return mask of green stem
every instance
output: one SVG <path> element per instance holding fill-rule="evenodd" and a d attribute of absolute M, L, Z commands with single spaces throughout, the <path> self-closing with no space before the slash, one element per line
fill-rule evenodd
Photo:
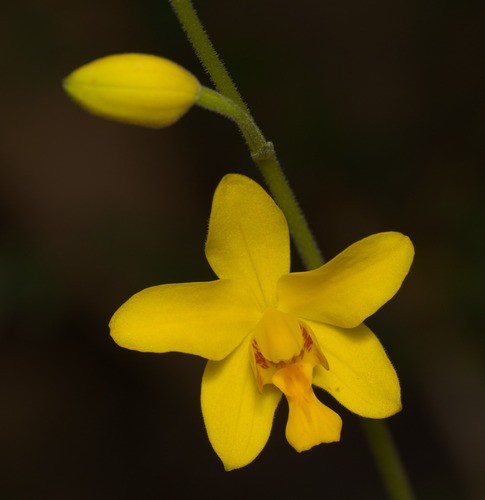
<path fill-rule="evenodd" d="M 202 64 L 217 89 L 224 95 L 237 104 L 244 110 L 249 113 L 249 111 L 240 94 L 235 84 L 215 49 L 202 24 L 192 4 L 191 0 L 170 0 L 173 9 L 179 21 Z"/>
<path fill-rule="evenodd" d="M 250 114 L 246 110 L 242 108 L 229 98 L 220 93 L 206 87 L 202 86 L 196 103 L 200 106 L 211 111 L 218 113 L 234 121 L 238 126 L 252 154 L 254 154 L 262 150 L 266 147 L 267 142 L 263 134 Z"/>
<path fill-rule="evenodd" d="M 383 420 L 375 420 L 362 418 L 361 421 L 362 426 L 369 443 L 372 443 L 371 450 L 383 481 L 388 493 L 389 498 L 396 500 L 412 500 L 414 498 L 407 475 L 402 463 L 393 439 L 388 427 Z"/>
<path fill-rule="evenodd" d="M 279 163 L 272 143 L 267 141 L 255 122 L 228 72 L 212 44 L 190 0 L 169 0 L 195 51 L 215 85 L 219 93 L 203 87 L 198 102 L 201 106 L 221 114 L 236 122 L 247 144 L 254 162 L 257 164 L 276 201 L 285 215 L 296 246 L 307 269 L 317 268 L 324 262 L 319 249 Z M 382 420 L 376 421 L 361 419 L 368 442 L 391 500 L 412 500 L 413 496 L 411 487 L 404 470 L 386 423 Z"/>

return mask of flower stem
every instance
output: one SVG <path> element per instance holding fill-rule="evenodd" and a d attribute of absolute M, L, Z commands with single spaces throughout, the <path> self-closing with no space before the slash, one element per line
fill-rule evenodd
<path fill-rule="evenodd" d="M 302 212 L 280 166 L 272 143 L 267 140 L 257 125 L 218 54 L 215 50 L 190 0 L 170 0 L 171 5 L 196 53 L 215 86 L 218 92 L 202 87 L 198 103 L 202 107 L 221 114 L 236 122 L 248 146 L 253 160 L 259 168 L 262 175 L 269 187 L 273 196 L 285 215 L 296 246 L 307 269 L 314 269 L 323 264 L 324 260 Z M 411 487 L 385 421 L 361 419 L 365 434 L 391 500 L 413 500 L 413 496 Z"/>
<path fill-rule="evenodd" d="M 179 21 L 202 64 L 217 89 L 224 95 L 233 101 L 241 108 L 247 112 L 249 111 L 228 71 L 225 68 L 224 64 L 216 51 L 201 22 L 192 4 L 191 0 L 170 0 L 173 9 Z"/>
<path fill-rule="evenodd" d="M 371 450 L 380 473 L 383 482 L 387 490 L 389 498 L 396 500 L 413 500 L 414 496 L 405 470 L 402 463 L 393 439 L 388 427 L 384 420 L 377 420 L 361 418 L 362 427 L 369 443 L 371 443 Z"/>

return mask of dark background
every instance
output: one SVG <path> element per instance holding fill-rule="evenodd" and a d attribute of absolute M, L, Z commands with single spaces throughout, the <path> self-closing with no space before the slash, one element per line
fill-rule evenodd
<path fill-rule="evenodd" d="M 319 396 L 344 417 L 342 443 L 320 446 L 299 456 L 284 439 L 286 403 L 278 409 L 274 431 L 261 457 L 244 469 L 226 474 L 205 435 L 198 399 L 204 360 L 180 354 L 154 355 L 122 350 L 110 340 L 107 325 L 112 312 L 134 292 L 153 284 L 213 279 L 202 250 L 213 190 L 224 173 L 239 172 L 261 181 L 232 123 L 196 108 L 169 130 L 153 131 L 104 121 L 82 112 L 63 93 L 60 80 L 76 67 L 104 55 L 129 51 L 154 53 L 173 58 L 209 84 L 166 1 L 93 1 L 28 0 L 4 5 L 1 24 L 0 241 L 0 499 L 284 498 L 310 496 L 331 499 L 381 499 L 385 497 L 357 419 L 323 393 Z M 357 239 L 379 231 L 396 230 L 410 235 L 417 249 L 413 268 L 398 296 L 367 322 L 382 340 L 401 377 L 404 411 L 388 420 L 420 499 L 485 498 L 484 311 L 484 87 L 483 68 L 485 9 L 482 2 L 450 0 L 255 1 L 198 0 L 200 14 L 264 132 L 275 144 L 280 158 L 326 257 L 331 257 Z"/>

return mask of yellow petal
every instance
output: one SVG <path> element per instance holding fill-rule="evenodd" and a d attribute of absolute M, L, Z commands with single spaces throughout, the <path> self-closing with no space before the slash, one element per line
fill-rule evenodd
<path fill-rule="evenodd" d="M 147 54 L 119 54 L 98 59 L 81 67 L 69 75 L 64 82 L 64 88 L 75 101 L 93 114 L 118 121 L 155 128 L 168 126 L 180 118 L 195 102 L 199 93 L 200 85 L 197 79 L 183 68 L 169 60 Z"/>
<path fill-rule="evenodd" d="M 281 275 L 289 272 L 290 258 L 289 235 L 286 221 L 282 213 L 270 197 L 257 183 L 246 177 L 230 173 L 222 179 L 215 193 L 213 202 L 206 248 L 206 256 L 215 273 L 221 278 L 234 279 L 246 284 L 251 290 L 255 301 L 262 312 L 267 307 L 276 305 L 276 283 Z"/>
<path fill-rule="evenodd" d="M 321 348 L 329 363 L 329 371 L 319 366 L 315 367 L 313 381 L 314 385 L 323 388 L 332 395 L 344 406 L 351 411 L 362 416 L 372 418 L 386 418 L 401 410 L 400 387 L 396 373 L 381 344 L 372 331 L 363 324 L 353 329 L 345 329 L 313 322 L 309 322 Z"/>
<path fill-rule="evenodd" d="M 234 282 L 227 280 L 208 282 L 164 285 L 148 288 L 136 294 L 120 307 L 111 320 L 110 325 L 112 338 L 121 346 L 131 349 L 150 352 L 160 352 L 176 351 L 198 355 L 210 359 L 222 359 L 238 345 L 257 323 L 260 316 L 252 304 L 248 302 L 247 294 Z"/>
<path fill-rule="evenodd" d="M 349 328 L 357 326 L 389 300 L 397 292 L 409 270 L 414 254 L 413 246 L 408 237 L 396 232 L 387 232 L 373 235 L 359 241 L 349 247 L 323 266 L 313 271 L 289 274 L 282 277 L 278 284 L 279 304 L 278 308 L 302 318 Z"/>
<path fill-rule="evenodd" d="M 308 363 L 298 362 L 289 365 L 277 371 L 273 377 L 273 383 L 284 393 L 288 400 L 289 410 L 286 432 L 287 441 L 299 452 L 307 450 L 318 444 L 339 441 L 342 425 L 342 421 L 338 414 L 321 403 L 316 397 L 311 386 L 313 367 Z"/>
<path fill-rule="evenodd" d="M 209 361 L 205 370 L 202 382 L 201 399 L 203 416 L 209 439 L 215 451 L 222 461 L 226 470 L 231 470 L 245 466 L 255 459 L 264 447 L 269 437 L 272 426 L 274 412 L 281 397 L 281 392 L 271 385 L 265 386 L 262 394 L 258 391 L 250 364 L 249 355 L 249 343 L 252 338 L 248 337 L 232 354 L 222 361 Z"/>

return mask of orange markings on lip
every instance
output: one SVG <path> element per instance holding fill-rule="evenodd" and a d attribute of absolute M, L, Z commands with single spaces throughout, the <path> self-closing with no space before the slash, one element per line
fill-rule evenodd
<path fill-rule="evenodd" d="M 252 346 L 254 354 L 254 359 L 257 365 L 264 369 L 268 369 L 269 368 L 268 361 L 262 354 L 259 349 L 259 347 L 256 340 L 254 338 L 252 341 Z"/>
<path fill-rule="evenodd" d="M 303 349 L 308 352 L 310 351 L 313 345 L 313 341 L 310 335 L 306 329 L 302 326 L 300 325 L 304 342 L 304 344 Z"/>

